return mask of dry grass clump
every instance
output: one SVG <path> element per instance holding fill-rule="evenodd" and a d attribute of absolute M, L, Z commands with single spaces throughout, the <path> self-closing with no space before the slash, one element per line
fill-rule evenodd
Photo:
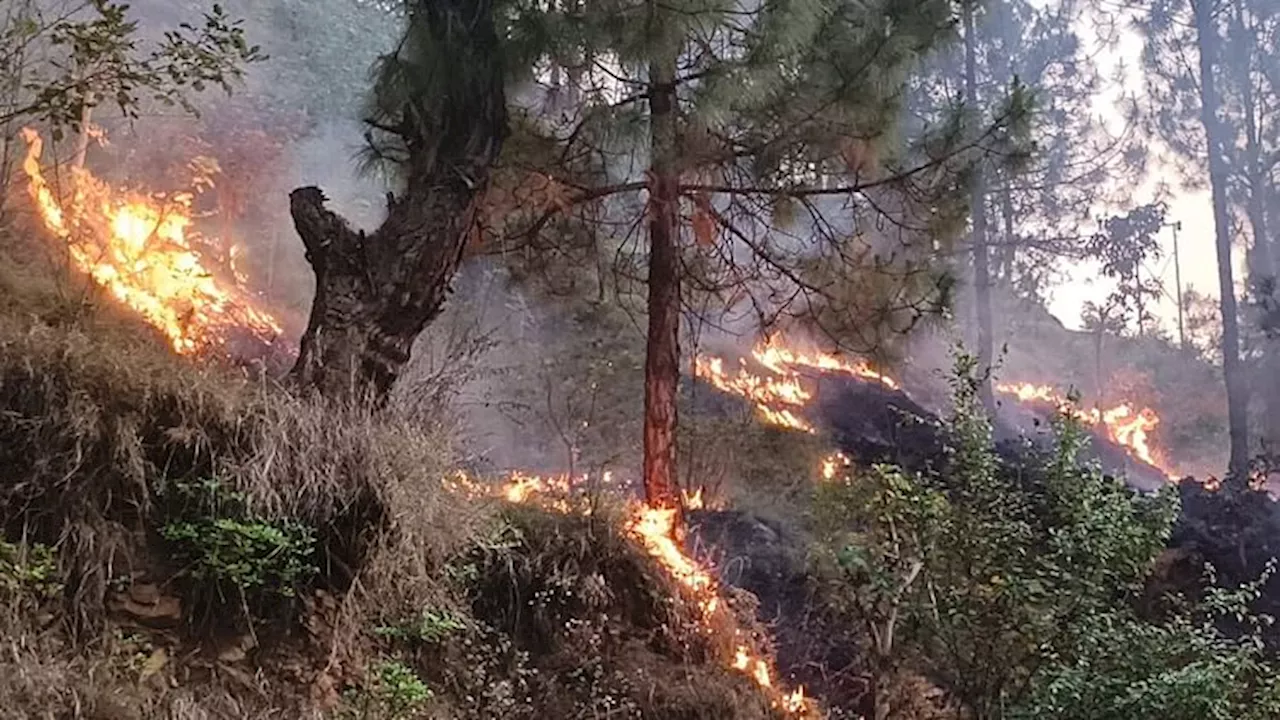
<path fill-rule="evenodd" d="M 599 503 L 588 517 L 514 505 L 497 514 L 495 503 L 448 492 L 440 482 L 454 467 L 447 429 L 394 406 L 378 411 L 301 399 L 233 367 L 175 358 L 149 328 L 115 308 L 98 307 L 7 269 L 0 260 L 0 541 L 21 548 L 52 547 L 58 587 L 8 588 L 0 563 L 0 719 L 41 717 L 191 720 L 245 718 L 494 718 L 591 717 L 713 720 L 772 717 L 752 681 L 723 666 L 724 647 L 701 626 L 699 611 L 623 531 L 618 509 Z M 314 573 L 272 597 L 274 614 L 193 574 L 166 529 L 194 519 L 256 522 L 255 532 L 300 526 L 314 538 Z M 397 663 L 431 690 L 409 716 L 394 708 L 414 684 L 396 690 L 379 671 Z M 191 498 L 214 491 L 233 497 L 241 515 L 223 519 L 219 504 Z M 167 604 L 182 606 L 181 618 L 130 614 Z"/>
<path fill-rule="evenodd" d="M 77 326 L 54 327 L 38 319 L 0 317 L 0 515 L 4 534 L 58 547 L 67 576 L 69 602 L 82 626 L 97 626 L 111 581 L 153 571 L 165 552 L 155 533 L 173 514 L 170 491 L 179 483 L 216 479 L 244 495 L 252 512 L 268 520 L 300 522 L 314 529 L 322 561 L 320 582 L 341 589 L 369 571 L 401 588 L 409 575 L 424 575 L 484 521 L 482 508 L 442 491 L 440 481 L 450 466 L 449 442 L 440 428 L 426 428 L 391 411 L 375 417 L 364 410 L 303 401 L 224 369 L 204 367 L 175 358 L 147 338 L 87 332 Z"/>
<path fill-rule="evenodd" d="M 616 509 L 605 509 L 590 516 L 550 512 L 515 505 L 503 513 L 507 521 L 488 540 L 454 562 L 455 573 L 463 577 L 474 616 L 509 642 L 506 655 L 516 670 L 507 676 L 518 681 L 506 691 L 527 700 L 508 707 L 458 709 L 457 717 L 600 717 L 707 720 L 775 717 L 766 700 L 748 678 L 725 667 L 724 639 L 705 626 L 698 606 L 624 534 Z M 473 696 L 468 678 L 455 672 L 438 680 L 443 685 L 458 684 L 454 697 Z M 451 662 L 445 668 L 472 667 Z"/>

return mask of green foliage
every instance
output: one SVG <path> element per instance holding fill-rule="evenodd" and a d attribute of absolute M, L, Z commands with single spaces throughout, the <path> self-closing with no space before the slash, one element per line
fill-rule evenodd
<path fill-rule="evenodd" d="M 380 626 L 374 629 L 374 635 L 399 640 L 409 640 L 435 645 L 454 633 L 468 629 L 465 620 L 448 609 L 438 611 L 430 608 L 425 608 L 414 618 L 401 624 Z"/>
<path fill-rule="evenodd" d="M 229 596 L 242 600 L 249 596 L 273 595 L 295 597 L 299 585 L 316 573 L 314 529 L 300 523 L 284 521 L 269 522 L 255 517 L 248 511 L 242 494 L 229 491 L 220 480 L 210 479 L 195 483 L 176 485 L 175 491 L 185 502 L 179 518 L 160 527 L 160 535 L 172 545 L 175 559 L 183 565 L 182 575 L 225 600 Z"/>
<path fill-rule="evenodd" d="M 434 166 L 440 153 L 481 152 L 482 147 L 452 148 L 447 146 L 482 121 L 506 133 L 506 105 L 494 106 L 502 97 L 504 65 L 498 37 L 491 32 L 494 0 L 479 0 L 467 3 L 406 2 L 404 31 L 394 49 L 378 58 L 373 70 L 373 86 L 365 102 L 366 146 L 363 156 L 364 169 L 409 175 Z"/>
<path fill-rule="evenodd" d="M 38 600 L 51 599 L 61 592 L 62 586 L 59 580 L 57 560 L 53 549 L 41 544 L 16 544 L 0 540 L 0 597 L 10 602 L 23 596 L 32 597 Z"/>
<path fill-rule="evenodd" d="M 165 32 L 160 42 L 148 50 L 142 46 L 137 21 L 130 18 L 129 5 L 111 2 L 93 2 L 85 15 L 42 16 L 35 7 L 18 8 L 0 27 L 0 75 L 15 79 L 17 89 L 0 101 L 0 122 L 45 122 L 52 126 L 55 139 L 61 136 L 63 127 L 79 128 L 84 111 L 105 103 L 114 104 L 126 117 L 137 118 L 145 100 L 194 110 L 186 94 L 215 85 L 229 91 L 232 82 L 242 77 L 244 65 L 265 59 L 257 46 L 248 45 L 241 22 L 230 18 L 216 3 L 204 16 L 202 26 L 182 22 L 176 30 Z"/>
<path fill-rule="evenodd" d="M 833 610 L 857 622 L 870 639 L 873 688 L 879 706 L 885 703 L 886 680 L 897 664 L 897 635 L 900 624 L 910 618 L 922 573 L 934 553 L 949 507 L 944 495 L 889 465 L 880 464 L 837 481 L 821 484 L 814 504 L 819 535 L 815 557 L 820 577 L 826 579 L 826 596 Z M 883 706 L 876 716 L 888 712 Z"/>
<path fill-rule="evenodd" d="M 1169 492 L 1145 499 L 1077 459 L 1084 435 L 1065 414 L 1057 423 L 1057 439 L 1051 451 L 1022 468 L 1002 467 L 993 449 L 991 425 L 979 401 L 975 359 L 960 354 L 952 381 L 954 413 L 950 419 L 947 465 L 942 473 L 916 476 L 881 466 L 824 492 L 825 551 L 837 606 L 852 612 L 869 629 L 887 663 L 898 650 L 880 640 L 901 619 L 907 621 L 911 642 L 925 666 L 980 718 L 998 718 L 1029 691 L 1035 668 L 1075 646 L 1085 619 L 1109 613 L 1136 594 L 1153 561 L 1166 542 L 1176 513 L 1176 497 Z"/>
<path fill-rule="evenodd" d="M 1138 497 L 1118 480 L 1105 477 L 1097 467 L 1080 466 L 1078 455 L 1084 436 L 1066 414 L 1057 421 L 1054 447 L 1047 457 L 1019 473 L 1000 467 L 993 449 L 990 424 L 978 398 L 974 359 L 960 356 L 953 382 L 955 404 L 948 473 L 932 480 L 949 497 L 952 507 L 927 574 L 931 608 L 921 619 L 919 629 L 933 668 L 980 717 L 993 717 L 1027 691 L 1030 670 L 1046 656 L 1071 643 L 1076 619 L 1108 610 L 1135 592 L 1168 538 L 1176 512 L 1176 496 L 1169 490 L 1152 499 Z"/>
<path fill-rule="evenodd" d="M 1032 692 L 1009 716 L 1015 719 L 1050 718 L 1057 720 L 1259 720 L 1280 717 L 1280 668 L 1265 659 L 1261 633 L 1272 619 L 1252 614 L 1248 608 L 1272 573 L 1269 569 L 1262 579 L 1232 591 L 1214 586 L 1199 606 L 1182 608 L 1162 625 L 1147 622 L 1122 609 L 1086 617 L 1073 648 L 1049 662 L 1035 675 Z M 1220 628 L 1224 622 L 1246 629 L 1242 637 L 1231 639 Z"/>
<path fill-rule="evenodd" d="M 423 705 L 435 695 L 413 669 L 398 661 L 387 660 L 380 662 L 371 669 L 367 687 L 347 693 L 345 706 L 339 711 L 339 716 L 353 720 L 402 720 L 416 716 Z"/>

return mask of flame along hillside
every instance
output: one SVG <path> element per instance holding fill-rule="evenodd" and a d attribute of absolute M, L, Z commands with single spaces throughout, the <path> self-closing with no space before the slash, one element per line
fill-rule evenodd
<path fill-rule="evenodd" d="M 175 353 L 187 355 L 222 349 L 236 334 L 245 332 L 270 343 L 282 332 L 280 321 L 260 304 L 234 266 L 234 251 L 195 233 L 190 194 L 159 195 L 116 191 L 81 168 L 69 168 L 66 188 L 48 182 L 40 166 L 42 139 L 32 131 L 25 131 L 28 150 L 23 166 L 33 201 L 46 228 L 65 244 L 73 266 L 164 334 Z M 755 371 L 743 359 L 734 373 L 723 358 L 696 357 L 696 374 L 724 392 L 751 401 L 765 422 L 805 433 L 816 433 L 829 411 L 819 401 L 820 385 L 833 379 L 853 380 L 862 388 L 874 388 L 906 401 L 897 380 L 863 362 L 799 349 L 773 338 L 759 344 L 750 355 Z M 722 662 L 752 680 L 776 710 L 790 717 L 813 717 L 819 710 L 800 687 L 792 692 L 782 688 L 774 662 L 758 638 L 747 636 L 725 604 L 713 570 L 695 561 L 675 538 L 675 511 L 632 504 L 623 530 L 694 598 L 707 632 L 728 632 L 731 650 Z M 445 483 L 454 490 L 500 497 L 512 503 L 531 503 L 559 513 L 590 511 L 575 494 L 587 480 L 513 472 L 498 484 L 480 483 L 460 475 Z M 1099 428 L 1143 463 L 1156 464 L 1148 433 L 1159 420 L 1149 409 L 1138 412 L 1128 406 L 1077 413 L 1082 420 Z M 1023 402 L 1062 405 L 1063 401 L 1048 388 L 1012 386 L 1000 389 Z M 825 461 L 819 475 L 830 480 L 841 466 L 852 463 L 848 454 L 835 453 Z M 866 404 L 841 402 L 844 413 L 857 415 Z M 701 506 L 700 492 L 686 496 L 687 507 Z M 232 258 L 229 268 L 213 261 L 221 252 Z M 856 458 L 868 459 L 859 447 L 847 448 Z"/>
<path fill-rule="evenodd" d="M 28 177 L 30 195 L 47 230 L 64 242 L 73 266 L 165 335 L 175 353 L 189 355 L 225 349 L 230 338 L 243 331 L 270 343 L 283 331 L 278 320 L 260 306 L 233 265 L 227 274 L 205 259 L 218 250 L 217 242 L 194 233 L 190 194 L 163 195 L 116 191 L 82 168 L 69 168 L 69 189 L 59 194 L 45 177 L 40 162 L 43 141 L 29 128 L 23 134 L 29 148 L 22 167 Z M 677 540 L 676 510 L 632 502 L 623 531 L 688 592 L 699 610 L 705 633 L 728 632 L 731 649 L 723 664 L 753 681 L 775 711 L 789 718 L 819 717 L 817 705 L 801 689 L 783 690 L 762 638 L 749 637 L 721 597 L 721 587 L 710 569 L 693 560 Z M 531 504 L 556 513 L 589 513 L 591 508 L 579 491 L 590 479 L 535 475 L 514 470 L 498 483 L 478 482 L 462 474 L 445 480 L 446 488 L 476 496 L 496 497 L 512 503 Z M 701 491 L 684 496 L 685 507 L 701 508 Z M 611 477 L 604 477 L 603 486 L 612 486 Z"/>
<path fill-rule="evenodd" d="M 218 239 L 201 237 L 194 229 L 190 193 L 152 194 L 116 191 L 81 167 L 67 167 L 66 186 L 56 188 L 46 179 L 40 164 L 44 142 L 33 129 L 22 129 L 28 148 L 23 164 L 31 197 L 46 228 L 65 243 L 67 254 L 76 268 L 163 333 L 175 351 L 183 355 L 225 346 L 233 337 L 248 335 L 270 345 L 282 334 L 281 322 L 258 302 L 235 266 L 236 248 Z M 806 411 L 815 394 L 814 375 L 843 376 L 878 383 L 892 391 L 900 391 L 899 383 L 862 361 L 852 361 L 829 354 L 801 351 L 774 338 L 761 342 L 750 354 L 761 372 L 752 372 L 743 360 L 734 373 L 722 358 L 701 356 L 695 359 L 695 374 L 725 392 L 751 401 L 765 422 L 803 432 L 816 433 L 815 421 Z M 1115 407 L 1071 410 L 1081 421 L 1098 429 L 1102 436 L 1123 447 L 1140 463 L 1162 469 L 1170 479 L 1176 477 L 1163 467 L 1149 436 L 1160 420 L 1154 411 L 1125 403 Z M 1023 383 L 998 386 L 999 391 L 1026 404 L 1065 408 L 1067 400 L 1048 386 Z M 209 259 L 219 255 L 227 257 L 226 269 Z"/>
<path fill-rule="evenodd" d="M 82 167 L 64 167 L 51 183 L 40 166 L 44 143 L 36 131 L 24 127 L 22 134 L 28 148 L 22 165 L 34 205 L 45 227 L 65 244 L 66 253 L 73 266 L 125 306 L 132 309 L 164 335 L 176 353 L 189 354 L 224 347 L 233 340 L 247 335 L 269 345 L 282 334 L 281 322 L 264 308 L 246 287 L 245 278 L 235 266 L 237 248 L 217 238 L 202 237 L 195 231 L 191 193 L 151 194 L 115 190 Z M 219 256 L 227 258 L 223 264 L 211 260 Z"/>
<path fill-rule="evenodd" d="M 802 349 L 773 335 L 757 344 L 747 358 L 739 358 L 735 366 L 723 357 L 704 355 L 695 358 L 695 376 L 721 391 L 748 401 L 764 423 L 800 432 L 817 433 L 820 426 L 830 430 L 843 450 L 865 461 L 876 459 L 898 460 L 906 445 L 935 446 L 926 429 L 909 427 L 901 415 L 929 418 L 934 414 L 913 402 L 894 378 L 873 368 L 868 362 Z M 1172 481 L 1181 477 L 1164 463 L 1154 443 L 1153 432 L 1160 420 L 1155 410 L 1128 402 L 1107 408 L 1082 408 L 1072 405 L 1064 395 L 1048 385 L 1025 383 L 1000 383 L 995 388 L 1002 398 L 1014 401 L 1020 413 L 1030 413 L 1041 420 L 1057 411 L 1069 412 L 1089 429 L 1096 439 L 1094 449 L 1109 471 L 1125 470 L 1143 485 Z M 1001 423 L 1027 427 L 1013 413 L 1002 413 Z M 998 429 L 998 436 L 1015 436 L 1020 430 L 1003 427 Z"/>
<path fill-rule="evenodd" d="M 775 708 L 787 717 L 808 718 L 822 716 L 813 700 L 806 697 L 802 687 L 788 692 L 780 686 L 777 672 L 769 655 L 759 649 L 761 639 L 748 636 L 722 598 L 720 583 L 711 570 L 692 559 L 677 538 L 676 508 L 654 508 L 638 502 L 631 502 L 624 530 L 695 600 L 706 632 L 713 632 L 713 628 L 730 628 L 732 652 L 723 661 L 752 680 Z M 481 482 L 461 473 L 444 481 L 446 488 L 478 496 L 496 497 L 512 503 L 528 503 L 558 513 L 591 513 L 588 489 L 592 484 L 592 477 L 544 476 L 514 470 L 497 483 Z M 695 510 L 703 507 L 699 491 L 685 495 L 685 506 Z M 598 481 L 599 488 L 616 489 L 612 474 L 607 472 Z"/>

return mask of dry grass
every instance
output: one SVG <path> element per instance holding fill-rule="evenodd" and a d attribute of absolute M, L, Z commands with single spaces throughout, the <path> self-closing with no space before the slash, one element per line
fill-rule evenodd
<path fill-rule="evenodd" d="M 522 507 L 509 509 L 507 530 L 492 543 L 469 554 L 465 560 L 475 568 L 470 595 L 475 615 L 513 641 L 527 666 L 535 669 L 521 689 L 533 700 L 522 709 L 504 710 L 520 717 L 613 717 L 710 720 L 775 717 L 761 694 L 748 678 L 724 668 L 732 654 L 734 637 L 728 628 L 706 628 L 695 603 L 645 556 L 635 543 L 618 532 L 620 524 L 608 509 L 594 516 L 550 514 Z M 758 630 L 749 607 L 744 606 L 742 627 Z"/>
<path fill-rule="evenodd" d="M 338 655 L 358 655 L 361 634 L 377 620 L 449 595 L 439 571 L 447 558 L 469 544 L 492 519 L 492 509 L 445 492 L 440 481 L 452 466 L 451 444 L 444 428 L 427 425 L 394 409 L 376 416 L 363 409 L 303 401 L 235 369 L 173 357 L 148 327 L 111 306 L 96 307 L 61 289 L 37 261 L 0 250 L 0 396 L 0 528 L 5 538 L 55 547 L 66 588 L 63 599 L 40 612 L 63 620 L 46 625 L 29 612 L 6 616 L 0 629 L 0 711 L 52 717 L 95 717 L 103 695 L 136 684 L 135 658 L 120 659 L 111 639 L 118 624 L 108 601 L 120 587 L 145 582 L 176 592 L 166 546 L 157 532 L 173 511 L 167 491 L 180 482 L 214 478 L 243 493 L 254 514 L 271 522 L 295 521 L 315 529 L 320 568 L 313 585 L 342 598 L 326 619 L 330 626 L 322 638 L 295 630 L 276 646 L 259 652 L 261 663 L 311 653 L 322 669 L 332 670 Z M 225 669 L 207 675 L 200 702 L 164 687 L 143 691 L 126 717 L 268 717 L 297 717 L 295 700 L 310 689 L 274 687 L 270 677 L 255 677 L 251 691 L 232 692 Z M 181 628 L 156 635 L 156 641 L 175 652 L 194 637 Z M 314 602 L 305 595 L 289 613 L 296 619 L 311 621 Z M 238 608 L 227 602 L 226 615 L 238 615 Z"/>
<path fill-rule="evenodd" d="M 166 512 L 160 499 L 174 482 L 219 477 L 248 496 L 251 507 L 267 518 L 302 522 L 316 529 L 326 564 L 323 578 L 334 587 L 346 587 L 381 551 L 393 551 L 397 562 L 383 563 L 381 573 L 401 584 L 408 566 L 427 572 L 483 522 L 482 514 L 442 490 L 439 483 L 451 464 L 447 439 L 390 412 L 374 417 L 362 410 L 309 403 L 218 369 L 203 369 L 165 355 L 148 342 L 129 342 L 34 322 L 0 321 L 0 465 L 9 476 L 0 490 L 0 518 L 8 533 L 58 547 L 68 570 L 72 604 L 87 623 L 102 608 L 108 581 L 153 566 L 154 531 Z"/>
<path fill-rule="evenodd" d="M 771 716 L 751 682 L 722 666 L 723 653 L 698 625 L 696 609 L 620 531 L 616 510 L 601 505 L 591 517 L 564 516 L 527 508 L 506 508 L 447 493 L 439 482 L 454 468 L 448 429 L 394 407 L 379 413 L 299 399 L 241 370 L 173 357 L 150 329 L 115 308 L 83 302 L 84 294 L 61 292 L 24 260 L 0 255 L 0 538 L 54 547 L 65 592 L 37 603 L 6 598 L 0 618 L 0 717 L 160 719 L 341 717 L 340 691 L 364 687 L 369 668 L 382 657 L 408 662 L 436 693 L 419 716 L 440 718 L 577 717 L 727 719 Z M 191 585 L 182 583 L 159 530 L 176 512 L 171 490 L 181 483 L 212 479 L 242 493 L 255 516 L 270 522 L 298 522 L 315 530 L 319 572 L 278 618 L 244 614 L 244 605 L 225 600 L 218 611 L 235 620 L 204 629 L 192 626 Z M 186 624 L 144 628 L 119 613 L 118 598 L 140 584 L 183 598 Z M 444 610 L 466 619 L 466 630 L 427 644 L 378 636 L 373 630 L 414 616 L 426 609 Z"/>

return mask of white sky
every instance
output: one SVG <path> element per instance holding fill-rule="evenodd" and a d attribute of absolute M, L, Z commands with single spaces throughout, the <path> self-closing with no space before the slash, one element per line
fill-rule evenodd
<path fill-rule="evenodd" d="M 1172 170 L 1165 178 L 1156 169 L 1131 197 L 1134 206 L 1150 201 L 1162 179 L 1173 191 L 1166 223 L 1181 222 L 1178 241 L 1182 286 L 1195 288 L 1198 292 L 1218 297 L 1217 267 L 1212 209 L 1208 191 L 1186 192 L 1178 190 L 1180 179 Z M 1102 302 L 1113 286 L 1099 275 L 1096 263 L 1083 263 L 1067 268 L 1068 280 L 1052 290 L 1049 310 L 1070 328 L 1080 328 L 1080 311 L 1085 301 Z M 1176 285 L 1173 258 L 1173 228 L 1165 228 L 1161 233 L 1162 257 L 1144 264 L 1145 277 L 1157 276 L 1168 291 L 1154 311 L 1161 326 L 1176 338 L 1177 322 L 1177 305 L 1173 299 Z M 1143 81 L 1140 65 L 1142 38 L 1132 31 L 1126 31 L 1116 51 L 1099 59 L 1104 75 L 1111 73 L 1120 59 L 1126 64 L 1125 92 L 1142 92 Z M 1098 113 L 1109 120 L 1121 117 L 1116 109 L 1117 91 L 1113 90 L 1099 96 L 1094 104 Z M 1238 250 L 1235 254 L 1236 280 L 1239 288 L 1243 255 Z M 1089 28 L 1082 28 L 1082 39 L 1087 40 Z"/>

